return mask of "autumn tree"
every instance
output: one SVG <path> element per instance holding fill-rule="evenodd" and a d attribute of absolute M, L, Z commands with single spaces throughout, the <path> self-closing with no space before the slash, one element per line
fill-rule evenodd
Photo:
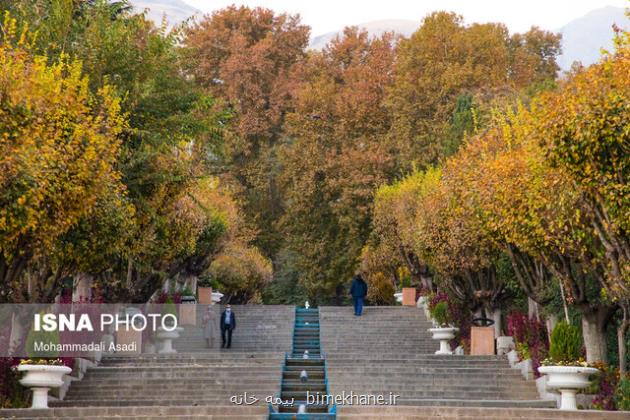
<path fill-rule="evenodd" d="M 581 210 L 582 193 L 579 186 L 566 171 L 550 166 L 542 144 L 548 133 L 536 127 L 543 118 L 543 108 L 536 104 L 532 113 L 521 107 L 516 113 L 508 113 L 508 117 L 499 117 L 495 125 L 461 149 L 452 161 L 458 169 L 457 178 L 465 193 L 462 201 L 471 203 L 482 229 L 510 256 L 519 283 L 529 297 L 542 304 L 548 303 L 551 298 L 549 294 L 552 279 L 559 282 L 563 299 L 581 313 L 588 360 L 606 360 L 606 327 L 615 311 L 609 299 L 600 297 L 607 284 L 604 266 L 597 260 L 601 250 L 593 241 L 595 235 L 589 230 L 590 216 Z"/>
<path fill-rule="evenodd" d="M 375 188 L 392 176 L 394 168 L 389 146 L 383 140 L 390 124 L 390 118 L 384 103 L 391 80 L 389 69 L 394 58 L 393 39 L 390 34 L 370 41 L 366 32 L 353 28 L 347 28 L 342 35 L 333 41 L 321 52 L 313 52 L 305 63 L 295 69 L 294 79 L 302 81 L 293 92 L 295 110 L 287 115 L 285 127 L 288 139 L 281 153 L 282 171 L 281 178 L 286 204 L 285 214 L 280 219 L 279 226 L 287 239 L 287 246 L 297 258 L 301 282 L 306 288 L 311 298 L 321 302 L 331 299 L 341 301 L 346 295 L 345 284 L 357 266 L 362 246 L 369 233 L 372 201 Z"/>
<path fill-rule="evenodd" d="M 559 36 L 533 28 L 528 34 L 510 36 L 505 25 L 492 23 L 465 25 L 461 16 L 445 12 L 436 12 L 427 16 L 418 30 L 408 39 L 402 39 L 398 46 L 394 68 L 395 80 L 390 95 L 389 104 L 394 120 L 390 136 L 398 151 L 401 167 L 411 171 L 412 163 L 422 168 L 429 164 L 435 164 L 447 154 L 455 150 L 449 124 L 461 96 L 507 88 L 519 90 L 532 83 L 549 78 L 555 78 L 554 68 L 556 55 L 559 51 Z"/>
<path fill-rule="evenodd" d="M 276 14 L 270 9 L 231 6 L 204 17 L 187 31 L 185 41 L 188 70 L 195 80 L 216 97 L 223 99 L 235 113 L 226 137 L 225 152 L 228 173 L 240 188 L 239 196 L 243 199 L 246 217 L 258 231 L 256 242 L 268 256 L 274 255 L 281 241 L 274 224 L 282 212 L 282 202 L 277 183 L 278 166 L 276 146 L 281 138 L 284 118 L 291 108 L 289 93 L 289 74 L 293 65 L 304 58 L 309 36 L 309 28 L 301 24 L 299 16 Z"/>
<path fill-rule="evenodd" d="M 560 43 L 561 39 L 561 35 L 548 32 L 534 26 L 527 32 L 521 34 L 517 33 L 512 35 L 508 42 L 509 77 L 516 86 L 524 87 L 539 84 L 550 80 L 554 80 L 560 69 L 556 61 L 557 56 L 561 53 Z"/>
<path fill-rule="evenodd" d="M 80 220 L 93 216 L 106 207 L 111 211 L 129 214 L 124 189 L 116 164 L 120 151 L 122 133 L 126 126 L 119 99 L 113 94 L 111 86 L 102 85 L 94 95 L 88 88 L 89 79 L 83 75 L 81 63 L 63 54 L 50 64 L 48 57 L 32 54 L 29 32 L 16 33 L 16 21 L 7 14 L 2 25 L 3 37 L 0 47 L 0 184 L 2 193 L 0 197 L 0 277 L 3 301 L 50 301 L 59 292 L 62 279 L 73 272 L 77 265 L 65 265 L 60 241 Z"/>
<path fill-rule="evenodd" d="M 621 371 L 625 371 L 625 334 L 630 324 L 630 241 L 627 235 L 630 229 L 629 142 L 628 120 L 630 113 L 630 34 L 622 32 L 617 35 L 615 52 L 605 55 L 600 62 L 574 74 L 557 93 L 550 93 L 542 98 L 540 107 L 534 113 L 534 124 L 539 140 L 544 146 L 546 155 L 557 170 L 566 174 L 576 188 L 577 204 L 572 210 L 573 217 L 585 221 L 580 234 L 590 240 L 580 251 L 581 256 L 597 271 L 597 278 L 602 285 L 608 299 L 618 304 L 624 315 L 618 330 L 618 339 Z M 585 318 L 587 326 L 600 320 Z"/>
<path fill-rule="evenodd" d="M 81 218 L 60 238 L 65 265 L 91 254 L 90 264 L 81 263 L 78 269 L 92 277 L 100 288 L 105 288 L 105 298 L 132 301 L 144 301 L 168 279 L 185 280 L 199 276 L 232 238 L 234 217 L 228 220 L 221 216 L 223 206 L 232 201 L 232 192 L 212 176 L 218 171 L 223 141 L 222 129 L 232 114 L 185 74 L 179 47 L 180 33 L 155 26 L 141 14 L 133 14 L 126 6 L 126 2 L 112 3 L 100 0 L 92 2 L 49 2 L 34 0 L 15 7 L 20 14 L 19 27 L 29 26 L 43 37 L 31 47 L 54 61 L 61 50 L 82 61 L 82 73 L 89 75 L 87 86 L 95 95 L 107 82 L 111 92 L 119 96 L 121 109 L 128 117 L 127 124 L 119 135 L 120 151 L 115 166 L 124 185 L 125 196 L 119 207 L 130 208 L 131 220 L 121 219 L 123 212 L 105 202 L 99 203 L 88 217 Z M 56 26 L 65 19 L 72 23 L 62 30 Z M 38 15 L 55 15 L 54 19 L 37 19 Z M 115 189 L 109 189 L 109 196 L 115 195 Z"/>
<path fill-rule="evenodd" d="M 377 275 L 387 275 L 392 283 L 401 286 L 400 268 L 405 267 L 412 279 L 411 285 L 418 286 L 429 290 L 433 289 L 433 273 L 423 255 L 419 256 L 416 244 L 416 230 L 415 225 L 418 209 L 423 199 L 439 180 L 441 176 L 441 171 L 437 169 L 429 169 L 425 172 L 417 171 L 394 183 L 380 186 L 375 194 L 372 221 L 372 228 L 370 237 L 362 253 L 362 266 L 368 276 Z"/>

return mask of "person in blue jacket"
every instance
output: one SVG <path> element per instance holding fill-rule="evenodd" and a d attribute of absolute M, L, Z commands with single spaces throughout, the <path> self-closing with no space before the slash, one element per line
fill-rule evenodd
<path fill-rule="evenodd" d="M 231 305 L 227 304 L 225 309 L 221 315 L 220 322 L 220 326 L 222 338 L 222 343 L 221 348 L 231 348 L 232 337 L 232 333 L 236 326 L 235 316 L 231 309 Z M 226 343 L 226 334 L 227 336 L 227 346 Z"/>
<path fill-rule="evenodd" d="M 363 308 L 364 299 L 367 294 L 368 288 L 367 284 L 363 279 L 359 273 L 353 278 L 350 290 L 353 299 L 354 311 L 354 316 L 361 316 Z"/>

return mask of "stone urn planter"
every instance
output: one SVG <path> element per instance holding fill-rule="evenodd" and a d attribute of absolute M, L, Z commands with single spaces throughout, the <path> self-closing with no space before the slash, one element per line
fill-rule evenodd
<path fill-rule="evenodd" d="M 559 391 L 561 395 L 560 406 L 560 410 L 577 410 L 576 397 L 578 390 L 588 387 L 590 383 L 589 376 L 600 372 L 596 368 L 577 366 L 542 366 L 538 368 L 539 373 L 547 375 L 546 387 Z"/>
<path fill-rule="evenodd" d="M 157 352 L 160 354 L 168 354 L 177 353 L 177 351 L 173 348 L 172 343 L 173 340 L 179 338 L 180 332 L 183 331 L 183 328 L 177 327 L 171 331 L 161 328 L 158 328 L 155 336 L 161 343 L 160 350 Z"/>
<path fill-rule="evenodd" d="M 403 306 L 415 306 L 416 304 L 416 300 L 417 292 L 415 287 L 404 287 L 402 291 L 402 302 L 401 302 Z"/>
<path fill-rule="evenodd" d="M 455 334 L 460 329 L 453 327 L 439 327 L 435 328 L 430 328 L 428 331 L 432 333 L 432 339 L 440 341 L 440 349 L 435 352 L 435 354 L 444 355 L 452 355 L 453 353 L 449 345 L 449 341 L 455 338 Z"/>
<path fill-rule="evenodd" d="M 48 408 L 48 393 L 51 388 L 57 388 L 62 386 L 64 375 L 68 374 L 73 370 L 66 366 L 38 364 L 22 364 L 17 367 L 18 371 L 26 372 L 24 376 L 20 381 L 23 386 L 31 388 L 33 392 L 33 396 L 31 408 L 38 409 Z"/>
<path fill-rule="evenodd" d="M 417 301 L 417 302 L 416 306 L 423 309 L 428 307 L 429 297 L 427 296 L 420 296 Z"/>
<path fill-rule="evenodd" d="M 198 292 L 198 303 L 204 305 L 212 304 L 212 287 L 205 287 L 199 286 L 197 290 Z"/>
<path fill-rule="evenodd" d="M 212 292 L 211 295 L 211 299 L 213 304 L 215 303 L 219 303 L 223 297 L 225 295 L 219 292 Z"/>

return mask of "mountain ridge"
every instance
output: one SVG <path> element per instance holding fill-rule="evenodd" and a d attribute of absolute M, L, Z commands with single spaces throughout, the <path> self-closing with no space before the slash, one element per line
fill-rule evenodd
<path fill-rule="evenodd" d="M 611 50 L 614 44 L 613 39 L 614 35 L 613 24 L 624 29 L 630 29 L 630 20 L 625 15 L 625 9 L 612 6 L 607 6 L 595 9 L 581 17 L 573 20 L 555 31 L 563 34 L 562 53 L 558 58 L 558 64 L 562 70 L 569 70 L 574 61 L 578 61 L 587 66 L 599 60 L 601 53 L 601 49 Z"/>
<path fill-rule="evenodd" d="M 160 25 L 164 16 L 169 27 L 172 27 L 180 23 L 193 16 L 202 14 L 203 13 L 199 10 L 181 0 L 131 0 L 130 2 L 136 12 L 142 12 L 147 9 L 147 17 L 158 25 Z"/>

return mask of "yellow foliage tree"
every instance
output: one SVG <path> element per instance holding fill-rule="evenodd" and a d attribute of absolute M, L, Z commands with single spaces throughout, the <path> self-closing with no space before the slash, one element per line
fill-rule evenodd
<path fill-rule="evenodd" d="M 81 63 L 64 56 L 52 63 L 47 57 L 32 55 L 29 51 L 28 33 L 16 34 L 15 21 L 7 15 L 4 21 L 4 37 L 0 46 L 0 281 L 2 285 L 2 300 L 6 300 L 14 283 L 23 279 L 24 272 L 34 260 L 38 260 L 49 291 L 58 288 L 60 279 L 67 274 L 67 267 L 55 266 L 50 260 L 50 251 L 55 248 L 57 240 L 93 211 L 100 197 L 107 195 L 114 186 L 120 188 L 120 175 L 115 167 L 120 144 L 119 137 L 126 125 L 118 100 L 106 84 L 93 96 L 88 88 L 88 79 L 82 75 Z"/>

